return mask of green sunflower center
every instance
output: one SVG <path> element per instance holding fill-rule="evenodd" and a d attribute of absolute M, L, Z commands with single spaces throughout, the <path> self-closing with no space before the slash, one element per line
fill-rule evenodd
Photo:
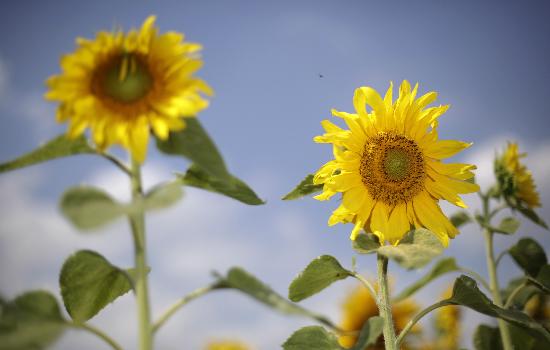
<path fill-rule="evenodd" d="M 123 54 L 114 58 L 100 71 L 100 86 L 103 93 L 118 102 L 123 103 L 130 103 L 138 101 L 146 95 L 150 90 L 153 83 L 153 79 L 145 62 L 138 56 L 134 54 Z"/>
<path fill-rule="evenodd" d="M 359 171 L 363 183 L 372 197 L 389 205 L 393 205 L 409 201 L 424 189 L 425 167 L 423 153 L 415 141 L 409 139 L 403 135 L 385 132 L 381 132 L 377 135 L 367 140 L 364 147 Z"/>

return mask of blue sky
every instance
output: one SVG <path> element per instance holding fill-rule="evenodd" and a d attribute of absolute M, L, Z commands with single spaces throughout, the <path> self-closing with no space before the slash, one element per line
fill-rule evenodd
<path fill-rule="evenodd" d="M 330 118 L 331 107 L 350 112 L 354 88 L 368 85 L 384 91 L 391 80 L 398 84 L 403 78 L 420 84 L 420 91 L 436 90 L 440 93 L 438 102 L 452 105 L 440 124 L 440 137 L 474 141 L 474 145 L 455 160 L 478 163 L 480 183 L 490 183 L 492 154 L 508 140 L 517 140 L 529 154 L 528 162 L 539 185 L 545 207 L 538 212 L 550 219 L 550 167 L 547 160 L 550 149 L 548 104 L 550 69 L 550 5 L 545 1 L 454 2 L 442 1 L 279 1 L 275 2 L 229 1 L 89 1 L 15 2 L 3 5 L 0 17 L 0 160 L 8 160 L 65 130 L 54 122 L 54 105 L 42 101 L 45 78 L 59 72 L 59 55 L 73 51 L 76 36 L 92 37 L 97 30 L 138 27 L 149 14 L 156 14 L 161 31 L 174 30 L 184 32 L 188 40 L 203 44 L 204 67 L 199 73 L 216 91 L 210 107 L 199 116 L 223 153 L 231 170 L 250 184 L 269 204 L 253 208 L 212 194 L 188 188 L 183 202 L 165 212 L 152 214 L 148 221 L 151 250 L 153 310 L 158 314 L 177 297 L 208 282 L 211 269 L 224 271 L 231 265 L 244 265 L 283 294 L 292 277 L 316 255 L 331 253 L 348 265 L 352 255 L 347 238 L 350 226 L 326 227 L 326 219 L 337 202 L 321 203 L 308 199 L 288 203 L 278 200 L 306 174 L 312 172 L 331 157 L 330 147 L 312 143 L 312 137 L 322 132 L 319 121 Z M 0 292 L 10 297 L 26 289 L 45 287 L 56 291 L 57 272 L 64 258 L 76 249 L 93 248 L 123 267 L 132 264 L 132 247 L 124 221 L 98 233 L 81 235 L 62 219 L 57 209 L 57 200 L 67 186 L 85 182 L 100 185 L 119 197 L 127 198 L 127 183 L 107 163 L 91 156 L 58 161 L 0 176 Z M 275 349 L 294 330 L 310 321 L 281 317 L 235 293 L 220 293 L 195 302 L 158 335 L 157 344 L 161 349 L 198 349 L 212 337 L 238 337 L 261 349 Z M 113 331 L 129 349 L 135 346 L 132 296 L 125 296 L 92 321 Z M 485 274 L 482 240 L 473 225 L 452 242 L 446 255 L 456 255 L 463 264 Z M 161 156 L 151 147 L 145 173 L 149 185 L 170 177 L 172 170 L 185 170 L 186 162 Z M 339 303 L 353 282 L 337 284 L 304 304 L 338 318 Z M 55 348 L 99 349 L 104 345 L 85 334 L 70 333 Z M 540 238 L 546 248 L 550 246 L 549 234 L 526 222 L 521 231 Z M 397 290 L 419 275 L 394 268 L 395 283 Z M 439 294 L 443 281 L 418 296 L 425 304 Z M 374 277 L 373 259 L 360 256 L 359 268 Z M 516 273 L 509 260 L 504 260 L 502 280 Z M 497 237 L 498 249 L 513 244 L 517 237 Z M 467 199 L 475 208 L 475 195 Z"/>

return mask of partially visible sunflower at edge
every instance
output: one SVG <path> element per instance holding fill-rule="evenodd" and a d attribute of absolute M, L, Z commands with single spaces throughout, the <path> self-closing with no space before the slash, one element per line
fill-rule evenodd
<path fill-rule="evenodd" d="M 437 309 L 434 316 L 433 324 L 436 332 L 434 340 L 423 344 L 420 348 L 423 350 L 437 350 L 441 349 L 450 350 L 459 350 L 462 331 L 461 322 L 462 312 L 459 306 L 453 305 L 449 305 L 444 307 Z M 442 299 L 450 298 L 452 294 L 453 286 L 451 285 L 441 296 Z"/>
<path fill-rule="evenodd" d="M 340 324 L 340 328 L 345 331 L 359 333 L 366 321 L 371 317 L 379 315 L 378 308 L 375 301 L 367 289 L 362 285 L 358 285 L 347 297 L 342 306 L 342 320 Z M 400 332 L 419 310 L 419 305 L 409 299 L 407 299 L 392 305 L 392 314 L 395 326 L 397 332 Z M 358 335 L 343 335 L 338 338 L 340 345 L 346 348 L 350 348 L 355 345 Z M 382 335 L 375 346 L 367 348 L 369 350 L 384 350 L 384 344 Z M 416 325 L 411 331 L 416 334 L 420 329 Z M 403 349 L 409 349 L 405 340 L 402 346 Z"/>
<path fill-rule="evenodd" d="M 521 158 L 526 157 L 526 153 L 519 153 L 519 149 L 517 143 L 510 142 L 503 154 L 497 157 L 495 161 L 495 174 L 498 180 L 500 188 L 506 200 L 514 207 L 521 206 L 529 208 L 540 207 L 541 205 L 540 198 L 536 188 L 532 174 L 525 165 L 520 162 Z"/>
<path fill-rule="evenodd" d="M 210 95 L 213 91 L 207 84 L 193 75 L 202 65 L 198 53 L 202 47 L 198 44 L 185 42 L 183 34 L 172 32 L 160 34 L 154 25 L 155 17 L 150 15 L 139 30 L 104 32 L 99 32 L 94 40 L 78 38 L 76 51 L 61 58 L 62 73 L 47 79 L 48 91 L 45 96 L 48 100 L 58 101 L 57 122 L 68 122 L 68 136 L 74 139 L 90 128 L 94 143 L 102 151 L 114 144 L 118 144 L 129 150 L 135 161 L 143 162 L 146 156 L 149 135 L 151 130 L 161 140 L 167 139 L 170 131 L 178 131 L 185 128 L 185 117 L 193 117 L 209 105 L 202 94 Z"/>
<path fill-rule="evenodd" d="M 329 225 L 340 223 L 354 223 L 350 239 L 355 239 L 362 229 L 375 234 L 383 245 L 387 241 L 396 245 L 410 229 L 424 227 L 435 233 L 444 245 L 448 245 L 449 237 L 454 238 L 458 231 L 441 210 L 437 201 L 443 199 L 461 207 L 467 207 L 458 194 L 477 192 L 480 187 L 468 181 L 473 178 L 474 165 L 455 163 L 442 163 L 443 159 L 453 156 L 472 144 L 453 140 L 438 140 L 438 118 L 448 110 L 448 105 L 426 107 L 437 99 L 437 92 L 429 92 L 417 99 L 418 84 L 412 89 L 408 81 L 403 81 L 399 89 L 399 96 L 394 101 L 392 83 L 383 98 L 372 87 L 361 87 L 355 90 L 353 101 L 355 113 L 349 113 L 332 110 L 333 115 L 343 119 L 349 129 L 343 129 L 327 120 L 322 121 L 326 134 L 314 138 L 315 143 L 333 143 L 334 158 L 319 169 L 314 176 L 314 184 L 323 184 L 323 192 L 314 198 L 325 201 L 338 193 L 342 193 L 342 202 L 329 219 Z"/>
<path fill-rule="evenodd" d="M 245 344 L 239 341 L 235 340 L 219 340 L 215 341 L 209 342 L 205 349 L 206 350 L 250 350 L 252 349 Z"/>

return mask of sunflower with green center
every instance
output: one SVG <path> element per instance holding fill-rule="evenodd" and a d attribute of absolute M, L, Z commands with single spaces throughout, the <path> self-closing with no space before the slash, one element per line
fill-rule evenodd
<path fill-rule="evenodd" d="M 525 165 L 520 162 L 521 158 L 526 157 L 526 153 L 519 153 L 519 149 L 517 143 L 509 143 L 504 153 L 495 160 L 495 172 L 501 188 L 507 201 L 512 201 L 528 208 L 541 207 L 540 198 L 536 188 L 532 174 Z"/>
<path fill-rule="evenodd" d="M 447 111 L 448 106 L 426 107 L 438 97 L 434 91 L 417 98 L 418 83 L 413 89 L 407 81 L 402 82 L 397 99 L 393 100 L 393 87 L 392 83 L 383 98 L 372 87 L 363 87 L 356 89 L 353 100 L 354 114 L 332 110 L 333 115 L 343 119 L 349 129 L 343 129 L 327 120 L 322 121 L 326 134 L 313 138 L 316 143 L 333 143 L 334 160 L 329 161 L 315 173 L 314 184 L 323 184 L 323 192 L 314 198 L 325 201 L 338 193 L 342 193 L 342 202 L 329 219 L 329 225 L 352 222 L 354 226 L 350 238 L 354 240 L 362 229 L 375 234 L 383 245 L 386 240 L 395 245 L 412 228 L 424 227 L 434 232 L 445 246 L 450 238 L 454 238 L 458 231 L 441 210 L 437 201 L 443 199 L 461 207 L 467 207 L 458 194 L 477 192 L 480 188 L 468 180 L 473 178 L 474 165 L 455 163 L 442 163 L 443 159 L 453 156 L 472 144 L 451 140 L 438 140 L 438 118 Z"/>
<path fill-rule="evenodd" d="M 170 131 L 178 131 L 185 128 L 185 117 L 193 117 L 209 105 L 203 96 L 213 94 L 211 89 L 204 81 L 192 76 L 202 65 L 198 53 L 202 47 L 198 44 L 185 42 L 183 34 L 172 32 L 160 34 L 154 25 L 155 17 L 150 15 L 139 30 L 132 30 L 127 33 L 119 32 L 99 32 L 94 40 L 78 38 L 76 51 L 63 57 L 61 61 L 62 74 L 47 79 L 48 91 L 45 98 L 59 102 L 57 117 L 58 122 L 68 122 L 68 136 L 74 139 L 90 128 L 94 143 L 102 151 L 114 144 L 118 144 L 129 150 L 135 161 L 143 162 L 146 156 L 150 129 L 161 140 L 167 139 Z"/>

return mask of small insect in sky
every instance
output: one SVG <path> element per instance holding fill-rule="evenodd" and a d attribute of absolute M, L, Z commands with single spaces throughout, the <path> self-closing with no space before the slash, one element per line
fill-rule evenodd
<path fill-rule="evenodd" d="M 324 78 L 324 75 L 320 73 L 318 73 L 319 78 Z"/>

